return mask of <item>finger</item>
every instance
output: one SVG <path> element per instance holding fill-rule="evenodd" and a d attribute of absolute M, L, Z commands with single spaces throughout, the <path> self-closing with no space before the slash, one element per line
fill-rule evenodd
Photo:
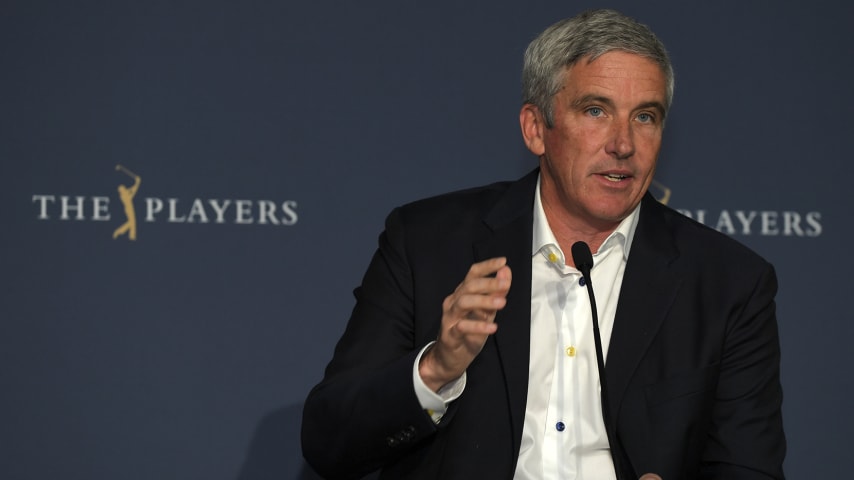
<path fill-rule="evenodd" d="M 506 297 L 501 295 L 464 294 L 466 295 L 458 295 L 454 297 L 450 304 L 450 308 L 451 312 L 457 313 L 475 311 L 480 311 L 488 313 L 493 313 L 506 305 Z"/>
<path fill-rule="evenodd" d="M 470 279 L 489 276 L 494 274 L 502 267 L 506 265 L 506 257 L 497 257 L 489 259 L 473 264 L 470 268 L 466 276 L 464 281 Z"/>
<path fill-rule="evenodd" d="M 446 314 L 459 319 L 463 318 L 471 320 L 493 321 L 496 311 L 506 307 L 506 296 L 509 290 L 512 277 L 510 268 L 504 265 L 497 270 L 494 278 L 481 278 L 471 279 L 462 283 L 454 293 L 446 298 L 443 307 Z"/>
<path fill-rule="evenodd" d="M 495 278 L 499 283 L 505 294 L 509 291 L 510 285 L 512 282 L 512 271 L 509 266 L 505 265 L 499 269 L 496 273 Z"/>
<path fill-rule="evenodd" d="M 459 295 L 477 294 L 486 295 L 497 293 L 505 293 L 509 290 L 510 284 L 510 278 L 506 275 L 492 277 L 479 277 L 464 280 L 455 290 L 454 294 Z"/>
<path fill-rule="evenodd" d="M 504 265 L 496 271 L 496 273 L 495 277 L 498 278 L 505 278 L 509 280 L 512 278 L 512 272 L 509 266 L 505 265 Z"/>

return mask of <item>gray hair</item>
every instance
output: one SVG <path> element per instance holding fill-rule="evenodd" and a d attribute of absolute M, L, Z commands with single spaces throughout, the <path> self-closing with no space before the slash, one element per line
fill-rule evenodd
<path fill-rule="evenodd" d="M 604 9 L 587 11 L 571 18 L 560 21 L 549 27 L 530 43 L 525 53 L 522 76 L 523 102 L 537 106 L 544 115 L 547 127 L 553 127 L 553 97 L 562 87 L 567 69 L 582 59 L 592 61 L 604 54 L 616 50 L 635 54 L 649 59 L 660 66 L 665 76 L 666 88 L 665 110 L 669 109 L 672 101 L 674 88 L 674 73 L 669 57 L 662 43 L 647 26 L 639 23 L 631 18 L 613 10 Z"/>

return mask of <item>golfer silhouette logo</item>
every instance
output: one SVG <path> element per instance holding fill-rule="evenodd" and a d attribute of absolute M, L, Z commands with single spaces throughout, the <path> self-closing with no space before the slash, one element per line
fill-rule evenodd
<path fill-rule="evenodd" d="M 123 205 L 127 221 L 113 232 L 113 239 L 117 238 L 121 235 L 127 233 L 129 240 L 135 241 L 136 237 L 137 227 L 135 211 L 133 199 L 137 192 L 141 182 L 141 177 L 135 174 L 121 165 L 117 165 L 116 170 L 124 173 L 134 179 L 133 185 L 129 186 L 122 184 L 118 185 L 118 191 L 120 199 Z"/>

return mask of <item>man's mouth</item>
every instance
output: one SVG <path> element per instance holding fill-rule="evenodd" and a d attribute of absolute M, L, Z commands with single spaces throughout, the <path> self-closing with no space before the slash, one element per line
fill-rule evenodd
<path fill-rule="evenodd" d="M 624 180 L 629 177 L 627 176 L 629 175 L 611 174 L 604 174 L 603 177 L 613 182 L 618 182 Z"/>

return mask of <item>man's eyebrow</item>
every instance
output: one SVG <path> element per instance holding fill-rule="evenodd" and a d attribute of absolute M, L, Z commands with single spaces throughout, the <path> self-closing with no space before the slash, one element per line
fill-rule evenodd
<path fill-rule="evenodd" d="M 666 114 L 666 109 L 662 103 L 657 101 L 651 101 L 643 103 L 636 107 L 636 110 L 651 109 L 658 110 L 659 113 L 663 118 Z"/>
<path fill-rule="evenodd" d="M 606 105 L 610 107 L 614 107 L 614 102 L 610 98 L 597 95 L 593 94 L 589 94 L 583 96 L 576 99 L 571 103 L 572 107 L 577 109 L 592 103 L 597 103 Z"/>

